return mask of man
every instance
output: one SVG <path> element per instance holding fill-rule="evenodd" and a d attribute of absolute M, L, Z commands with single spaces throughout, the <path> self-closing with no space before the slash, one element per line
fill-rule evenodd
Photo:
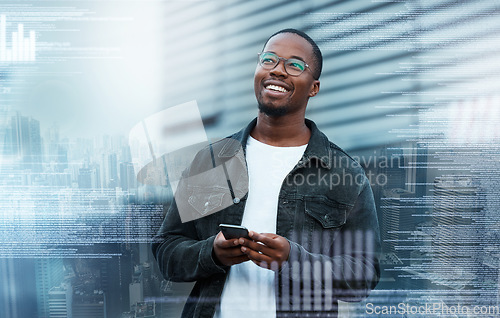
<path fill-rule="evenodd" d="M 153 244 L 153 252 L 165 277 L 174 281 L 197 281 L 184 309 L 182 317 L 337 317 L 337 300 L 358 301 L 366 297 L 379 281 L 378 253 L 380 246 L 378 225 L 372 192 L 368 180 L 360 166 L 318 130 L 315 124 L 304 117 L 309 98 L 313 97 L 319 92 L 322 61 L 321 52 L 313 40 L 303 32 L 293 29 L 286 29 L 273 34 L 264 45 L 254 76 L 254 87 L 259 109 L 258 116 L 245 129 L 200 152 L 185 175 L 185 181 L 218 165 L 224 165 L 242 149 L 246 166 L 241 179 L 248 178 L 248 193 L 237 198 L 231 189 L 233 203 L 220 211 L 192 221 L 182 222 L 178 206 L 213 200 L 210 191 L 194 191 L 187 181 L 179 185 L 175 201 L 168 211 L 161 229 Z M 219 223 L 242 224 L 248 228 L 250 238 L 225 239 L 218 227 Z"/>

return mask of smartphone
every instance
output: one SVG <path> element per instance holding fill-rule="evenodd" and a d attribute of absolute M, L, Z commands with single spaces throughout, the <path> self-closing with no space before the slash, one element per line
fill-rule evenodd
<path fill-rule="evenodd" d="M 239 238 L 241 237 L 245 238 L 250 239 L 249 235 L 248 234 L 248 230 L 246 227 L 242 226 L 226 224 L 220 224 L 219 226 L 226 240 L 231 239 Z"/>

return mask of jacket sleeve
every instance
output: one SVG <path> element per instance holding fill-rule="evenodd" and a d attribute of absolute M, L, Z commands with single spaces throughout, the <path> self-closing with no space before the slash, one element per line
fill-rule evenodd
<path fill-rule="evenodd" d="M 153 254 L 157 261 L 160 271 L 166 279 L 177 282 L 189 282 L 198 280 L 219 273 L 225 273 L 228 268 L 224 266 L 218 266 L 212 258 L 213 243 L 216 235 L 203 239 L 199 238 L 197 233 L 195 224 L 196 220 L 183 223 L 181 221 L 176 203 L 174 198 L 167 211 L 161 227 L 157 235 L 153 238 L 152 249 Z M 179 199 L 188 199 L 181 196 L 175 196 Z M 179 188 L 183 187 L 180 181 Z"/>
<path fill-rule="evenodd" d="M 316 237 L 317 242 L 312 243 L 317 245 L 326 244 L 329 248 L 322 252 L 312 252 L 297 242 L 289 240 L 291 248 L 288 261 L 282 268 L 280 272 L 283 281 L 288 281 L 291 285 L 299 279 L 303 283 L 309 281 L 311 290 L 320 289 L 323 297 L 329 297 L 333 301 L 339 300 L 351 302 L 361 300 L 367 297 L 372 289 L 377 285 L 380 277 L 379 259 L 381 250 L 378 223 L 373 195 L 368 179 L 365 177 L 361 189 L 354 206 L 348 213 L 345 224 L 332 237 L 330 229 L 324 229 L 321 237 Z"/>

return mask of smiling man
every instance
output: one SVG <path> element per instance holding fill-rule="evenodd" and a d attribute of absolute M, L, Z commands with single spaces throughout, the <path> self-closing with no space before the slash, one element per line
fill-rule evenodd
<path fill-rule="evenodd" d="M 188 181 L 180 183 L 177 191 L 181 193 L 168 210 L 163 224 L 153 244 L 153 252 L 165 277 L 174 281 L 197 281 L 184 309 L 182 317 L 337 317 L 338 300 L 358 301 L 366 297 L 378 282 L 380 273 L 378 261 L 380 247 L 378 223 L 370 184 L 361 167 L 322 133 L 311 120 L 304 119 L 308 100 L 319 92 L 322 56 L 317 44 L 306 34 L 293 28 L 276 32 L 269 38 L 260 54 L 254 77 L 254 88 L 259 110 L 257 118 L 241 131 L 201 151 L 185 175 L 185 180 L 217 166 L 223 166 L 226 172 L 230 158 L 237 156 L 241 147 L 246 166 L 239 179 L 249 180 L 244 197 L 235 197 L 234 190 L 230 191 L 232 204 L 220 211 L 195 220 L 182 223 L 178 206 L 183 202 L 210 202 L 216 189 L 208 184 L 199 192 Z M 217 226 L 221 223 L 242 225 L 250 230 L 249 237 L 226 239 Z"/>

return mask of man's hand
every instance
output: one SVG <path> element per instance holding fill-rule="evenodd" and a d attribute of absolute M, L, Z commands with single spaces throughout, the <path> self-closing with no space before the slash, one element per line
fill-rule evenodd
<path fill-rule="evenodd" d="M 219 232 L 216 237 L 214 241 L 213 248 L 213 253 L 214 261 L 223 265 L 228 266 L 241 263 L 249 260 L 247 255 L 241 251 L 241 247 L 238 239 L 234 239 L 226 240 L 222 233 L 223 232 Z"/>
<path fill-rule="evenodd" d="M 275 270 L 279 270 L 284 262 L 288 259 L 290 251 L 290 245 L 287 239 L 276 234 L 268 233 L 257 233 L 250 230 L 249 235 L 252 240 L 241 238 L 239 238 L 239 243 L 241 246 L 241 251 L 247 255 L 249 259 L 259 266 L 265 268 Z"/>

